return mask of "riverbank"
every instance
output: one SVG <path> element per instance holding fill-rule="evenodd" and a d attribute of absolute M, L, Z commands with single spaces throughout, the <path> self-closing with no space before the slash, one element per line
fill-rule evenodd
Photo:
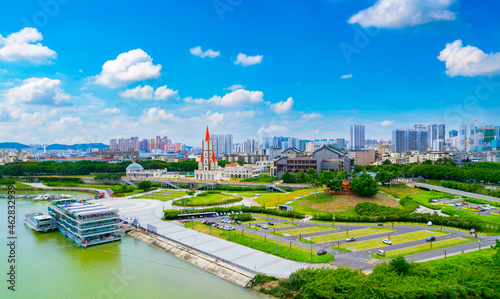
<path fill-rule="evenodd" d="M 136 229 L 132 229 L 125 233 L 139 240 L 162 250 L 165 252 L 170 254 L 217 276 L 243 287 L 249 287 L 255 275 L 255 273 L 250 272 L 226 263 L 197 251 L 192 250 L 179 244 L 170 241 L 150 233 L 142 232 Z"/>

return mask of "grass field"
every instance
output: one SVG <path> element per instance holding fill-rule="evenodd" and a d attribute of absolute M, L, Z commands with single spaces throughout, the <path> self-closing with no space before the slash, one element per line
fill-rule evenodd
<path fill-rule="evenodd" d="M 453 239 L 449 239 L 438 241 L 432 242 L 432 249 L 430 246 L 430 241 L 422 244 L 400 249 L 391 251 L 386 251 L 386 256 L 384 257 L 376 255 L 373 255 L 373 257 L 378 258 L 392 258 L 401 255 L 407 255 L 433 250 L 440 249 L 448 247 L 468 243 L 473 241 L 469 239 L 455 238 L 451 238 Z"/>
<path fill-rule="evenodd" d="M 264 194 L 260 196 L 256 199 L 254 200 L 263 206 L 270 207 L 274 207 L 287 202 L 293 199 L 294 198 L 314 192 L 314 188 L 307 188 L 309 189 L 305 189 L 289 192 L 291 193 L 270 193 Z"/>
<path fill-rule="evenodd" d="M 239 201 L 243 198 L 221 193 L 209 193 L 203 196 L 197 196 L 186 199 L 182 199 L 176 200 L 171 204 L 181 206 L 185 205 L 188 206 L 203 206 L 220 205 L 233 202 Z"/>
<path fill-rule="evenodd" d="M 368 198 L 355 195 L 333 195 L 320 193 L 316 196 L 310 195 L 295 201 L 292 205 L 295 211 L 307 214 L 310 214 L 320 212 L 329 212 L 333 213 L 338 212 L 345 212 L 351 210 L 359 203 L 368 202 L 384 206 L 395 207 L 399 205 L 396 200 L 386 194 L 379 193 L 372 198 Z"/>
<path fill-rule="evenodd" d="M 282 236 L 292 236 L 296 235 L 313 233 L 320 232 L 329 231 L 334 230 L 339 228 L 337 227 L 328 226 L 318 225 L 320 226 L 315 226 L 311 227 L 294 229 L 289 230 L 285 230 L 274 233 L 275 235 Z"/>
<path fill-rule="evenodd" d="M 294 245 L 290 245 L 286 243 L 265 238 L 245 232 L 242 236 L 242 232 L 233 231 L 231 232 L 216 228 L 211 228 L 211 234 L 222 239 L 229 240 L 238 244 L 281 257 L 296 261 L 312 263 L 326 263 L 331 261 L 334 259 L 334 255 L 328 254 L 319 257 L 315 252 L 302 247 Z M 203 225 L 199 222 L 194 222 L 194 228 L 195 230 L 208 234 L 210 233 L 210 227 Z M 184 226 L 191 228 L 191 223 L 188 223 Z"/>
<path fill-rule="evenodd" d="M 16 187 L 14 188 L 21 189 L 34 189 L 34 187 L 19 182 L 15 182 L 14 186 Z M 7 189 L 8 187 L 8 185 L 0 185 L 0 188 Z"/>
<path fill-rule="evenodd" d="M 148 199 L 161 200 L 166 201 L 178 198 L 186 195 L 187 193 L 184 191 L 159 191 L 161 192 L 156 192 L 151 194 L 145 195 L 139 197 L 137 198 L 144 199 Z"/>
<path fill-rule="evenodd" d="M 391 232 L 396 230 L 391 228 L 375 227 L 367 228 L 363 229 L 340 232 L 332 234 L 311 237 L 311 241 L 315 243 L 320 243 L 334 241 L 341 240 L 345 239 L 349 237 L 356 237 L 372 235 Z"/>
<path fill-rule="evenodd" d="M 423 240 L 430 236 L 440 237 L 449 233 L 447 232 L 441 232 L 443 233 L 424 231 L 419 231 L 398 235 L 394 235 L 390 237 L 391 242 L 392 240 L 393 245 L 406 243 L 419 240 Z M 341 248 L 350 249 L 354 249 L 360 251 L 362 251 L 382 247 L 392 246 L 391 245 L 387 245 L 382 242 L 382 240 L 388 237 L 384 237 L 382 238 L 372 239 L 364 241 L 342 244 L 341 243 Z M 337 246 L 332 246 L 333 249 Z"/>

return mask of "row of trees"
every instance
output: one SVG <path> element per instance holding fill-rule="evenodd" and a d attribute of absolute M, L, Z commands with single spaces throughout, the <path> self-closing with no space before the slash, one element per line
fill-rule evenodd
<path fill-rule="evenodd" d="M 51 175 L 86 175 L 94 173 L 102 173 L 121 174 L 126 172 L 126 167 L 132 162 L 126 161 L 119 163 L 108 163 L 97 161 L 60 162 L 50 161 L 46 162 L 19 162 L 11 163 L 0 166 L 0 175 L 9 176 Z M 146 160 L 138 162 L 140 164 L 146 169 L 163 169 L 167 168 L 170 171 L 187 172 L 191 172 L 198 168 L 198 163 L 195 161 L 170 162 Z"/>
<path fill-rule="evenodd" d="M 316 188 L 326 187 L 332 191 L 342 191 L 343 182 L 348 179 L 353 178 L 350 183 L 352 191 L 361 196 L 368 197 L 373 197 L 378 191 L 377 185 L 370 175 L 365 173 L 359 174 L 355 171 L 350 174 L 345 171 L 336 172 L 338 171 L 333 172 L 326 170 L 321 171 L 319 175 L 314 168 L 309 168 L 305 173 L 301 172 L 293 174 L 285 173 L 282 177 L 283 182 L 288 183 L 297 183 L 296 177 L 303 177 L 303 183 L 307 183 Z"/>
<path fill-rule="evenodd" d="M 486 162 L 479 162 L 481 163 L 469 164 L 462 167 L 458 167 L 447 164 L 443 165 L 433 164 L 420 164 L 414 163 L 410 164 L 398 165 L 393 164 L 383 165 L 356 166 L 357 171 L 383 172 L 383 174 L 378 177 L 382 183 L 391 177 L 412 177 L 421 176 L 427 179 L 443 180 L 447 180 L 470 183 L 485 183 L 500 184 L 500 163 Z M 388 176 L 387 178 L 383 179 L 382 175 Z"/>

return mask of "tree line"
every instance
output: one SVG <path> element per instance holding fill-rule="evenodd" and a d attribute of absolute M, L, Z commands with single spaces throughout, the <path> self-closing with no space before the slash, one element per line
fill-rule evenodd
<path fill-rule="evenodd" d="M 436 164 L 419 164 L 415 163 L 409 164 L 399 164 L 356 166 L 356 171 L 382 172 L 385 177 L 385 179 L 379 176 L 382 182 L 390 180 L 390 178 L 406 177 L 408 178 L 421 176 L 426 179 L 443 180 L 448 180 L 467 183 L 483 183 L 500 184 L 500 163 L 488 162 L 481 162 L 479 163 L 471 163 L 458 168 L 456 165 L 446 164 L 442 165 Z"/>

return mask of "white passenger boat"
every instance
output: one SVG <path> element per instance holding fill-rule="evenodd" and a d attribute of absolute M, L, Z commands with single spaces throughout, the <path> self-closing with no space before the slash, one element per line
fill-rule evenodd
<path fill-rule="evenodd" d="M 32 229 L 39 232 L 46 232 L 55 230 L 57 227 L 55 222 L 52 216 L 48 215 L 44 215 L 41 213 L 38 212 L 34 213 L 30 213 L 25 215 L 25 219 L 24 221 L 27 226 Z"/>

